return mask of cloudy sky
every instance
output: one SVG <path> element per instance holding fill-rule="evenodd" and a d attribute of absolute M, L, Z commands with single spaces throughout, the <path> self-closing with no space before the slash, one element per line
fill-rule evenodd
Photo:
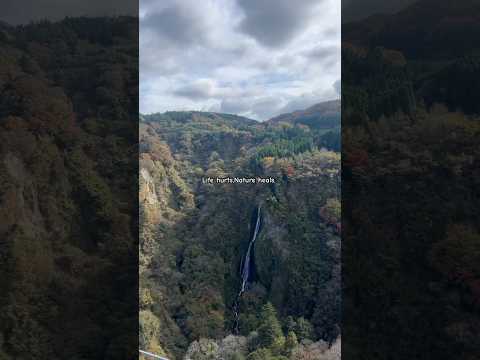
<path fill-rule="evenodd" d="M 173 110 L 197 110 L 222 112 L 239 114 L 260 120 L 264 120 L 281 113 L 305 108 L 319 102 L 339 97 L 341 66 L 340 62 L 341 16 L 340 1 L 336 0 L 140 0 L 140 109 L 142 113 L 162 112 Z"/>

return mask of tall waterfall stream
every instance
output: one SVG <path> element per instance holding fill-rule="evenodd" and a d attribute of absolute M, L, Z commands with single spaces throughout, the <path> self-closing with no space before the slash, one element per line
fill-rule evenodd
<path fill-rule="evenodd" d="M 234 305 L 234 331 L 238 334 L 239 318 L 239 308 L 240 300 L 243 294 L 247 290 L 248 282 L 250 277 L 251 267 L 251 258 L 254 245 L 257 238 L 260 230 L 261 216 L 261 208 L 262 207 L 258 206 L 257 211 L 257 215 L 254 232 L 249 244 L 247 251 L 242 261 L 241 269 L 240 273 L 242 282 L 241 281 L 241 286 Z"/>

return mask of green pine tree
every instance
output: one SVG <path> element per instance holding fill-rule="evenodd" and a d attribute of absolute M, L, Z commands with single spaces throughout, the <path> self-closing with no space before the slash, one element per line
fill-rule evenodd
<path fill-rule="evenodd" d="M 291 331 L 289 331 L 286 338 L 285 343 L 285 351 L 288 356 L 290 356 L 292 353 L 293 349 L 297 347 L 298 345 L 298 340 L 296 335 L 295 332 Z"/>
<path fill-rule="evenodd" d="M 296 329 L 297 324 L 292 316 L 288 315 L 285 321 L 285 329 L 287 333 Z"/>
<path fill-rule="evenodd" d="M 281 325 L 277 317 L 276 311 L 272 304 L 269 302 L 263 306 L 260 318 L 261 327 L 258 330 L 259 335 L 259 339 L 261 346 L 271 349 L 274 354 L 280 353 L 284 346 L 285 342 L 285 338 L 282 331 Z"/>
<path fill-rule="evenodd" d="M 297 325 L 295 331 L 296 334 L 300 340 L 308 339 L 312 339 L 314 336 L 314 330 L 312 325 L 309 321 L 302 317 L 301 317 L 297 319 Z"/>

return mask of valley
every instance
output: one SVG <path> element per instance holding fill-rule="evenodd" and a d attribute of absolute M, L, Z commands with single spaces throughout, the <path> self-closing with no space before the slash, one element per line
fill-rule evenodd
<path fill-rule="evenodd" d="M 263 122 L 226 114 L 194 112 L 172 112 L 140 116 L 140 345 L 142 349 L 173 359 L 304 359 L 308 358 L 329 359 L 339 354 L 340 288 L 340 102 L 331 102 Z M 254 179 L 254 182 L 235 182 L 234 179 Z"/>

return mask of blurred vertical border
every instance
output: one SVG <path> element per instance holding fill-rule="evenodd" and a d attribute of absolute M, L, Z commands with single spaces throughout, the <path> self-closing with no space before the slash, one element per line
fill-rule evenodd
<path fill-rule="evenodd" d="M 128 3 L 84 2 L 79 8 L 79 2 L 66 1 L 55 6 L 25 1 L 7 2 L 0 24 L 0 359 L 138 359 L 138 5 L 137 1 Z"/>
<path fill-rule="evenodd" d="M 342 11 L 345 16 L 342 27 L 342 198 L 343 224 L 342 259 L 343 287 L 342 358 L 347 360 L 404 359 L 478 359 L 480 352 L 480 187 L 480 44 L 480 1 L 417 0 L 400 2 L 345 1 Z"/>

